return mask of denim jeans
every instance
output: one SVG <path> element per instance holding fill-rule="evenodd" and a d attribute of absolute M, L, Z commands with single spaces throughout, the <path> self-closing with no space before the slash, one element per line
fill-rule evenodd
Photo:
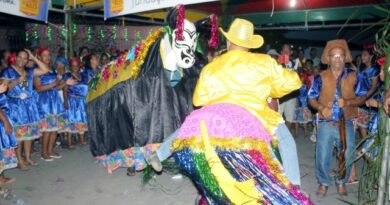
<path fill-rule="evenodd" d="M 301 183 L 300 178 L 300 174 L 298 158 L 296 146 L 294 139 L 289 130 L 285 124 L 286 123 L 282 123 L 280 124 L 279 124 L 276 130 L 275 134 L 278 139 L 279 143 L 279 151 L 281 156 L 283 169 L 291 183 L 295 185 L 300 185 Z"/>
<path fill-rule="evenodd" d="M 293 137 L 284 122 L 277 127 L 275 134 L 279 141 L 279 149 L 283 164 L 283 167 L 286 174 L 291 183 L 295 185 L 301 185 L 300 179 L 300 175 L 298 159 L 295 141 L 294 141 Z M 176 138 L 179 132 L 179 128 L 167 138 L 160 146 L 157 150 L 157 155 L 160 161 L 163 161 L 170 157 L 172 153 L 170 148 L 172 143 Z"/>
<path fill-rule="evenodd" d="M 331 171 L 333 159 L 333 156 L 332 156 L 334 145 L 336 145 L 338 155 L 339 154 L 341 147 L 339 132 L 339 125 L 326 122 L 320 122 L 318 126 L 317 140 L 316 145 L 316 177 L 319 184 L 327 186 L 331 184 L 332 179 L 329 173 Z M 344 179 L 340 179 L 336 178 L 336 184 L 344 184 L 348 182 L 349 177 L 353 159 L 354 161 L 355 139 L 355 133 L 353 124 L 352 120 L 345 123 L 346 137 L 346 148 L 345 152 L 346 170 L 346 175 Z"/>
<path fill-rule="evenodd" d="M 176 138 L 178 136 L 179 130 L 178 128 L 175 132 L 174 132 L 167 138 L 165 140 L 156 151 L 158 157 L 160 161 L 161 162 L 169 158 L 172 154 L 171 150 L 171 146 L 173 142 Z"/>

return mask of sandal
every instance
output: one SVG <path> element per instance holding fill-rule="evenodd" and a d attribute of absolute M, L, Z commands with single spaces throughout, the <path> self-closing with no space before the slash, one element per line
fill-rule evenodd
<path fill-rule="evenodd" d="M 0 181 L 0 185 L 3 185 L 10 184 L 16 181 L 16 179 L 14 178 L 2 177 Z"/>
<path fill-rule="evenodd" d="M 27 164 L 31 166 L 34 166 L 35 167 L 39 165 L 38 163 L 31 160 L 26 160 Z"/>
<path fill-rule="evenodd" d="M 136 174 L 135 168 L 131 167 L 130 167 L 128 168 L 127 169 L 127 176 L 135 176 Z"/>
<path fill-rule="evenodd" d="M 47 162 L 52 162 L 53 160 L 53 158 L 49 157 L 47 157 L 41 156 L 41 159 Z"/>
<path fill-rule="evenodd" d="M 0 194 L 1 198 L 5 198 L 3 197 L 7 195 L 11 192 L 11 190 L 4 188 L 0 188 Z"/>
<path fill-rule="evenodd" d="M 347 183 L 345 184 L 347 185 L 351 185 L 359 183 L 359 180 L 357 179 L 351 180 L 353 179 L 349 179 Z"/>
<path fill-rule="evenodd" d="M 57 153 L 53 152 L 54 153 L 50 155 L 51 158 L 58 159 L 62 158 L 62 155 L 61 155 Z"/>
<path fill-rule="evenodd" d="M 20 171 L 28 171 L 29 169 L 24 163 L 22 164 L 23 163 L 18 163 L 18 167 Z"/>

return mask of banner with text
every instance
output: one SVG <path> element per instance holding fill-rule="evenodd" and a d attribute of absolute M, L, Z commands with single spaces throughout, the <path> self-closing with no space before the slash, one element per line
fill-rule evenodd
<path fill-rule="evenodd" d="M 205 2 L 218 1 L 216 0 L 104 0 L 104 17 L 105 19 L 113 17 L 142 12 L 160 9 L 164 8 L 173 7 L 179 4 L 183 4 L 184 5 L 201 3 Z"/>
<path fill-rule="evenodd" d="M 48 0 L 0 0 L 0 12 L 32 19 L 36 20 L 41 21 L 47 22 L 48 12 Z"/>

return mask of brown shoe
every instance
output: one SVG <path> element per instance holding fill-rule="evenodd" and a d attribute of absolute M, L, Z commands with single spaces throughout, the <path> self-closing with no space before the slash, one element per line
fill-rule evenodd
<path fill-rule="evenodd" d="M 316 196 L 319 197 L 324 197 L 326 195 L 328 188 L 328 186 L 323 185 L 319 185 L 317 190 L 316 192 Z"/>
<path fill-rule="evenodd" d="M 349 195 L 347 193 L 347 189 L 345 184 L 338 184 L 336 185 L 337 189 L 337 193 L 341 196 L 345 196 Z"/>

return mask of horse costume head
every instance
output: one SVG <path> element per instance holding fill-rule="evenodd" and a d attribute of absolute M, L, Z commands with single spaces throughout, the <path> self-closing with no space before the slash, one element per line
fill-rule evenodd
<path fill-rule="evenodd" d="M 186 69 L 190 68 L 194 65 L 195 61 L 195 52 L 197 44 L 198 39 L 198 35 L 197 30 L 195 24 L 185 19 L 184 18 L 183 7 L 182 9 L 180 5 L 171 9 L 168 13 L 166 17 L 166 21 L 168 24 L 168 31 L 163 38 L 161 46 L 163 47 L 164 55 L 165 69 L 172 71 L 174 71 L 180 68 Z"/>
<path fill-rule="evenodd" d="M 198 37 L 195 26 L 193 23 L 187 20 L 184 20 L 184 24 L 183 37 L 181 40 L 177 39 L 177 35 L 173 35 L 172 45 L 172 49 L 177 59 L 177 63 L 178 67 L 186 69 L 191 67 L 194 65 L 195 61 L 195 51 L 197 43 Z M 178 31 L 178 29 L 176 29 L 172 32 L 174 33 Z"/>
<path fill-rule="evenodd" d="M 160 75 L 160 71 L 164 69 L 166 75 L 172 88 L 179 83 L 184 75 L 181 69 L 188 69 L 194 66 L 196 59 L 195 51 L 202 53 L 198 41 L 199 35 L 197 29 L 212 21 L 210 17 L 205 18 L 193 23 L 184 18 L 184 7 L 180 5 L 169 10 L 165 20 L 167 25 L 152 31 L 143 41 L 137 41 L 127 53 L 121 56 L 116 60 L 112 61 L 90 82 L 90 86 L 94 91 L 88 97 L 88 103 L 106 92 L 118 83 L 130 79 L 135 79 L 140 75 Z M 97 86 L 102 80 L 106 86 Z M 157 66 L 163 69 L 160 69 L 150 69 Z M 213 27 L 218 27 L 212 23 Z"/>

